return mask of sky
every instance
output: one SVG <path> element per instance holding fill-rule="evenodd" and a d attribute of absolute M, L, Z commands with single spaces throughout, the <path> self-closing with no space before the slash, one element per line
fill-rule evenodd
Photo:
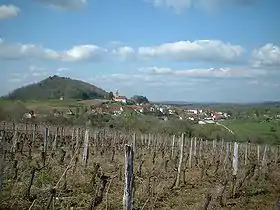
<path fill-rule="evenodd" d="M 119 90 L 120 94 L 130 97 L 136 94 L 147 96 L 149 100 L 156 101 L 217 102 L 249 102 L 272 101 L 280 100 L 280 0 L 274 0 L 93 0 L 0 0 L 0 95 L 4 95 L 19 87 L 39 81 L 49 76 L 57 75 L 85 81 L 109 91 Z"/>

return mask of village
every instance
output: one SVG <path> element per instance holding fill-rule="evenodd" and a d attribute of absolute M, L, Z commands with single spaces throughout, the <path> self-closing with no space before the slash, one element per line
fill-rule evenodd
<path fill-rule="evenodd" d="M 155 116 L 162 120 L 167 121 L 172 118 L 172 119 L 176 118 L 182 120 L 188 120 L 201 125 L 206 124 L 213 124 L 219 121 L 230 118 L 229 114 L 221 112 L 215 112 L 208 109 L 189 109 L 186 107 L 181 107 L 169 105 L 161 104 L 143 103 L 139 103 L 119 94 L 118 90 L 114 95 L 111 101 L 105 101 L 98 106 L 91 106 L 91 113 L 98 114 L 109 114 L 113 116 L 117 116 L 127 112 L 134 112 L 140 115 L 150 115 Z"/>
<path fill-rule="evenodd" d="M 135 113 L 141 115 L 153 116 L 164 121 L 168 121 L 170 119 L 175 119 L 191 121 L 194 123 L 202 125 L 205 124 L 214 124 L 217 122 L 230 118 L 229 114 L 222 112 L 215 112 L 209 109 L 190 109 L 186 107 L 171 105 L 151 103 L 138 103 L 138 102 L 121 95 L 117 91 L 110 100 L 100 100 L 98 104 L 95 99 L 93 105 L 88 100 L 86 104 L 87 105 L 83 104 L 84 114 L 93 115 L 110 115 L 114 117 L 130 112 L 131 113 Z M 63 116 L 68 117 L 78 115 L 80 107 L 76 108 L 68 107 L 66 112 L 65 107 L 62 109 L 56 109 L 52 110 L 50 114 L 56 117 Z M 46 114 L 39 113 L 33 110 L 29 112 L 24 114 L 23 118 L 27 119 L 41 117 L 46 117 Z M 65 99 L 61 98 L 59 99 L 62 101 Z"/>

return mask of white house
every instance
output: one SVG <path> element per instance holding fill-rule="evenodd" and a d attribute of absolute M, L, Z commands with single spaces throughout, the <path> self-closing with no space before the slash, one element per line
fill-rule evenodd
<path fill-rule="evenodd" d="M 194 114 L 198 114 L 198 110 L 189 110 L 187 111 Z"/>
<path fill-rule="evenodd" d="M 199 121 L 198 124 L 202 125 L 207 124 L 203 121 Z"/>
<path fill-rule="evenodd" d="M 119 95 L 119 91 L 117 90 L 114 96 L 113 100 L 117 102 L 120 102 L 126 104 L 128 100 L 127 99 L 125 96 L 121 96 Z"/>
<path fill-rule="evenodd" d="M 153 112 L 155 111 L 155 108 L 154 107 L 150 107 L 150 111 Z"/>
<path fill-rule="evenodd" d="M 22 116 L 26 119 L 31 119 L 32 117 L 33 116 L 29 113 L 26 113 Z"/>
<path fill-rule="evenodd" d="M 127 98 L 124 96 L 116 96 L 115 98 L 114 96 L 114 101 L 119 102 L 126 104 L 127 102 Z"/>

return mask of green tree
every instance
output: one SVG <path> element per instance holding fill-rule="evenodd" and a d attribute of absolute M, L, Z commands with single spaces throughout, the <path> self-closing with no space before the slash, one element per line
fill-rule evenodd
<path fill-rule="evenodd" d="M 146 96 L 134 95 L 131 99 L 137 103 L 140 103 L 138 104 L 143 103 L 146 104 L 144 103 L 149 103 L 149 101 Z"/>
<path fill-rule="evenodd" d="M 114 98 L 114 95 L 112 91 L 110 93 L 109 91 L 108 99 L 111 100 Z"/>

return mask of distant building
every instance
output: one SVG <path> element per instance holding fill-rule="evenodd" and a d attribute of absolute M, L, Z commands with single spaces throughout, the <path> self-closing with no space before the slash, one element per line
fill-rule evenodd
<path fill-rule="evenodd" d="M 119 91 L 117 90 L 114 96 L 113 100 L 117 102 L 121 102 L 122 103 L 127 104 L 128 100 L 125 96 L 121 96 L 119 95 Z"/>
<path fill-rule="evenodd" d="M 208 124 L 214 124 L 216 123 L 212 120 L 205 120 L 204 122 Z"/>
<path fill-rule="evenodd" d="M 26 119 L 31 119 L 32 117 L 33 116 L 29 113 L 26 113 L 22 116 Z"/>
<path fill-rule="evenodd" d="M 203 125 L 207 123 L 203 121 L 198 121 L 198 124 Z"/>
<path fill-rule="evenodd" d="M 198 114 L 198 110 L 189 110 L 187 111 L 194 114 Z"/>
<path fill-rule="evenodd" d="M 31 111 L 24 114 L 23 117 L 23 118 L 28 119 L 35 118 L 35 114 L 33 110 L 31 110 Z"/>
<path fill-rule="evenodd" d="M 114 101 L 124 103 L 126 104 L 127 102 L 127 98 L 124 96 L 116 96 L 118 97 L 114 97 Z"/>
<path fill-rule="evenodd" d="M 212 119 L 215 120 L 220 120 L 222 117 L 220 114 L 216 113 L 214 115 L 213 113 Z"/>
<path fill-rule="evenodd" d="M 72 116 L 75 115 L 73 111 L 70 109 L 69 108 L 67 113 L 65 114 L 70 115 Z"/>

